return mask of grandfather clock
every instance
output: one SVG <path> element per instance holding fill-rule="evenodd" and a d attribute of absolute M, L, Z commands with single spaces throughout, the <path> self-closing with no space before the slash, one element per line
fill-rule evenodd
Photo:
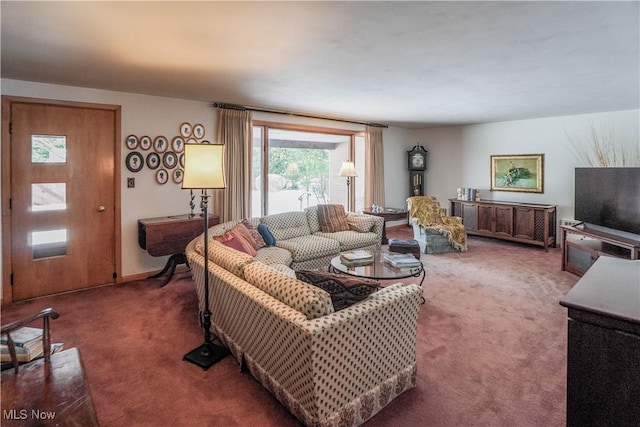
<path fill-rule="evenodd" d="M 415 145 L 408 153 L 408 167 L 410 174 L 410 196 L 421 196 L 426 195 L 426 189 L 425 174 L 427 158 L 427 151 L 420 145 Z"/>

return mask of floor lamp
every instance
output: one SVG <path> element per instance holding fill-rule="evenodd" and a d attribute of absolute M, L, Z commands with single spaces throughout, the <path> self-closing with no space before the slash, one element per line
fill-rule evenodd
<path fill-rule="evenodd" d="M 209 287 L 208 256 L 208 236 L 209 220 L 208 209 L 209 189 L 221 189 L 225 188 L 223 160 L 223 145 L 217 144 L 202 144 L 186 143 L 184 147 L 184 172 L 182 184 L 182 189 L 200 189 L 202 201 L 204 230 L 204 277 L 205 305 L 204 312 L 201 312 L 201 324 L 204 329 L 204 340 L 203 344 L 183 356 L 183 360 L 190 362 L 206 370 L 214 364 L 229 354 L 229 349 L 213 344 L 211 340 L 211 312 L 209 302 L 210 291 Z"/>
<path fill-rule="evenodd" d="M 352 190 L 350 186 L 352 177 L 356 177 L 357 175 L 355 168 L 354 162 L 350 161 L 343 161 L 339 174 L 339 176 L 346 177 L 347 179 L 347 188 L 348 206 L 348 210 L 352 210 L 353 206 L 352 205 Z"/>

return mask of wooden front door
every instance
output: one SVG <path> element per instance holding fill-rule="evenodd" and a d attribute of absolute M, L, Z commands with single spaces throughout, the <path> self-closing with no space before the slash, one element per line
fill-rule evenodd
<path fill-rule="evenodd" d="M 116 251 L 116 218 L 117 210 L 116 177 L 116 156 L 118 150 L 119 106 L 96 107 L 23 102 L 10 102 L 10 246 L 11 292 L 14 301 L 111 283 L 117 278 Z"/>

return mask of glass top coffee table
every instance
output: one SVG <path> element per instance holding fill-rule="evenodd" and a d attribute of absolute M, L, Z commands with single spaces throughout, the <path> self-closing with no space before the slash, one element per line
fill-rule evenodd
<path fill-rule="evenodd" d="M 366 263 L 356 262 L 352 263 L 344 261 L 339 255 L 331 259 L 329 270 L 333 272 L 341 273 L 357 277 L 367 278 L 377 280 L 390 280 L 422 276 L 420 282 L 421 287 L 426 274 L 422 263 L 414 268 L 397 268 L 384 261 L 383 256 L 386 254 L 395 254 L 395 252 L 383 251 L 369 251 L 373 256 L 373 260 Z"/>

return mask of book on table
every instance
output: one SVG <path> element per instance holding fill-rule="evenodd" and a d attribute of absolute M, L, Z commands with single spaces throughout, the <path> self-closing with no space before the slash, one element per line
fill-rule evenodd
<path fill-rule="evenodd" d="M 22 327 L 10 333 L 10 335 L 16 347 L 21 347 L 25 346 L 34 341 L 38 340 L 42 340 L 43 333 L 43 329 L 39 328 L 29 327 Z M 8 340 L 7 335 L 2 335 L 0 338 L 0 344 L 4 345 L 8 344 Z"/>
<path fill-rule="evenodd" d="M 340 254 L 341 260 L 349 262 L 362 262 L 369 261 L 373 260 L 373 254 L 365 250 L 354 250 L 356 251 L 351 251 Z"/>
<path fill-rule="evenodd" d="M 44 356 L 44 351 L 42 341 L 41 339 L 32 344 L 25 346 L 15 347 L 17 361 L 20 363 L 28 362 Z M 0 362 L 12 362 L 8 345 L 4 344 L 0 344 Z M 51 343 L 51 355 L 63 349 L 63 343 Z"/>
<path fill-rule="evenodd" d="M 411 254 L 386 254 L 383 256 L 383 260 L 393 266 L 397 268 L 417 268 L 422 265 L 421 261 L 417 259 Z"/>

